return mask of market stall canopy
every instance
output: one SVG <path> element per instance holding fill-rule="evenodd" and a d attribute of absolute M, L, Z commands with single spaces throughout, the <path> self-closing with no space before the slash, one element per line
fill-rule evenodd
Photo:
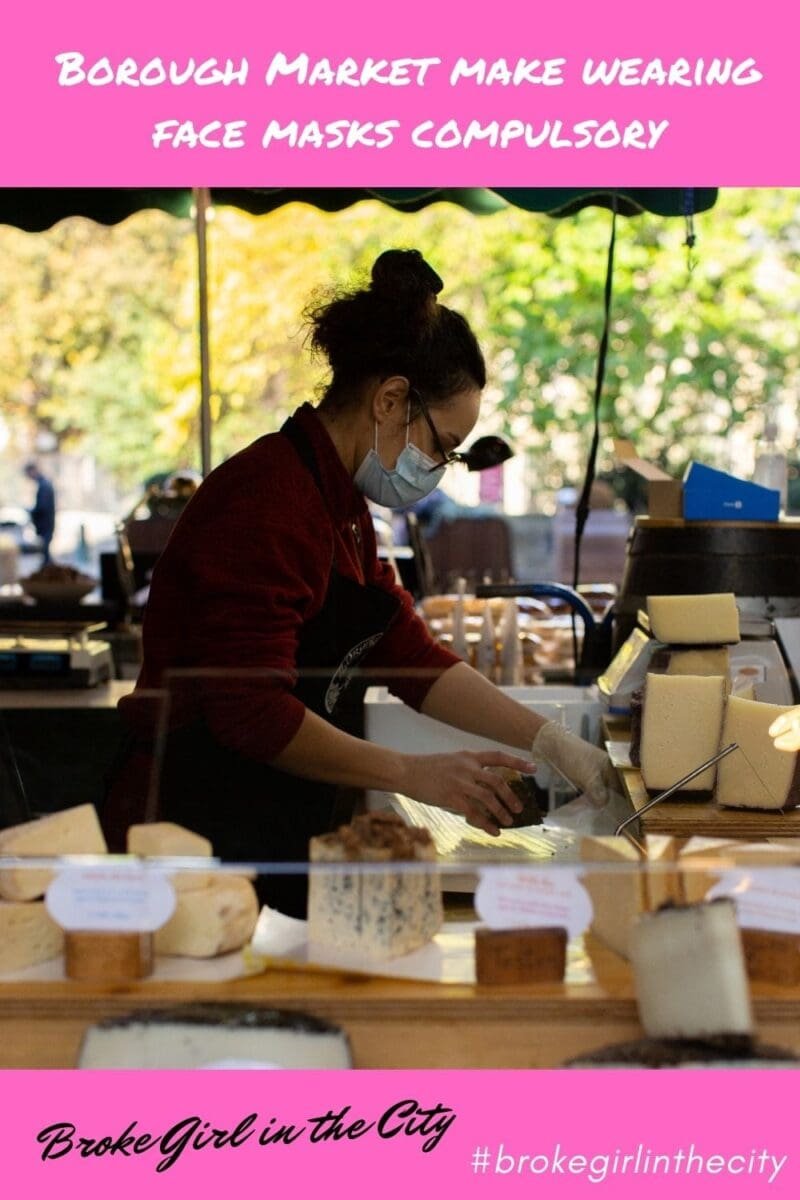
<path fill-rule="evenodd" d="M 554 217 L 567 216 L 587 206 L 615 207 L 622 216 L 648 212 L 661 216 L 687 217 L 707 210 L 714 205 L 718 190 L 711 188 L 628 189 L 472 188 L 435 189 L 431 188 L 379 189 L 219 188 L 210 190 L 211 204 L 234 206 L 253 215 L 263 215 L 291 202 L 302 202 L 328 212 L 339 211 L 363 200 L 376 199 L 400 211 L 415 212 L 433 203 L 451 202 L 479 215 L 490 214 L 511 205 L 527 211 L 547 213 Z M 193 215 L 193 188 L 132 189 L 11 189 L 0 189 L 0 222 L 31 232 L 42 231 L 70 216 L 82 216 L 106 225 L 114 225 L 142 209 L 154 208 L 187 218 Z"/>

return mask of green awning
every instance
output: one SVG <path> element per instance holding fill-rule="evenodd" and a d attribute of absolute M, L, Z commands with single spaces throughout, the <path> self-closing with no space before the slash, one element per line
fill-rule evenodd
<path fill-rule="evenodd" d="M 568 189 L 404 188 L 400 189 L 292 188 L 211 188 L 211 202 L 216 205 L 230 205 L 254 215 L 266 214 L 290 202 L 302 202 L 327 212 L 339 211 L 363 200 L 376 199 L 400 211 L 415 212 L 437 202 L 452 202 L 480 216 L 502 210 L 507 205 L 560 218 L 588 206 L 616 207 L 621 214 L 630 216 L 648 212 L 661 216 L 687 216 L 707 210 L 714 205 L 718 191 L 712 188 L 600 189 L 584 188 Z M 0 189 L 0 223 L 32 232 L 45 230 L 68 216 L 83 216 L 105 225 L 114 225 L 141 209 L 159 209 L 187 219 L 192 213 L 192 188 L 133 189 L 53 189 Z"/>

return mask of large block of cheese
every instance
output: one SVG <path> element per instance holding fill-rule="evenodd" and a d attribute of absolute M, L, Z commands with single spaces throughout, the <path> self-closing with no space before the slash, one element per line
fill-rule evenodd
<path fill-rule="evenodd" d="M 0 975 L 29 967 L 56 957 L 63 952 L 64 940 L 63 932 L 47 913 L 43 902 L 27 903 L 0 901 Z"/>
<path fill-rule="evenodd" d="M 434 867 L 412 871 L 391 869 L 391 863 L 435 864 L 436 850 L 428 831 L 407 826 L 399 817 L 389 813 L 372 813 L 358 818 L 337 832 L 311 839 L 308 914 L 308 935 L 311 942 L 356 952 L 367 959 L 388 959 L 409 953 L 431 940 L 441 927 L 443 916 L 440 882 Z M 313 864 L 350 864 L 358 865 L 358 869 L 314 870 Z M 361 864 L 380 864 L 376 871 L 368 871 Z"/>
<path fill-rule="evenodd" d="M 739 617 L 734 593 L 697 595 L 665 595 L 648 597 L 647 606 L 652 636 L 659 641 L 669 645 L 720 645 L 738 643 L 740 639 Z"/>
<path fill-rule="evenodd" d="M 661 674 L 648 674 L 644 694 L 640 755 L 642 775 L 646 788 L 657 791 L 668 788 L 717 753 L 725 708 L 727 680 L 717 676 L 673 676 Z M 685 786 L 685 791 L 710 791 L 714 785 L 716 768 L 712 766 Z"/>
<path fill-rule="evenodd" d="M 82 1043 L 78 1065 L 82 1069 L 135 1069 L 178 1070 L 215 1067 L 228 1068 L 342 1069 L 352 1065 L 347 1035 L 337 1027 L 306 1014 L 220 1003 L 216 1004 L 189 1004 L 175 1009 L 143 1011 L 131 1016 L 107 1020 L 88 1029 Z"/>
<path fill-rule="evenodd" d="M 127 832 L 127 852 L 149 858 L 165 856 L 180 857 L 210 858 L 213 853 L 212 844 L 208 839 L 173 822 L 152 822 L 130 826 Z M 169 879 L 176 891 L 189 890 L 209 886 L 214 877 L 210 872 L 184 870 L 171 873 Z"/>
<path fill-rule="evenodd" d="M 641 915 L 666 903 L 682 903 L 683 891 L 677 865 L 677 845 L 674 838 L 660 835 L 648 835 L 645 840 L 643 856 L 628 838 L 619 836 L 581 838 L 580 852 L 581 862 L 602 865 L 612 869 L 584 872 L 581 880 L 591 899 L 593 912 L 592 931 L 604 943 L 623 957 L 629 957 L 631 930 Z"/>
<path fill-rule="evenodd" d="M 721 746 L 736 742 L 740 748 L 721 762 L 717 778 L 716 800 L 721 806 L 771 810 L 796 807 L 800 802 L 797 753 L 777 750 L 767 730 L 777 717 L 790 710 L 789 706 L 774 705 L 732 696 L 726 709 Z"/>
<path fill-rule="evenodd" d="M 260 907 L 251 881 L 236 876 L 220 875 L 209 882 L 206 887 L 178 892 L 176 908 L 170 920 L 155 933 L 155 954 L 208 958 L 239 949 L 249 941 L 254 931 Z"/>
<path fill-rule="evenodd" d="M 697 905 L 667 908 L 640 918 L 631 935 L 631 955 L 640 1019 L 648 1036 L 658 1038 L 706 1038 L 721 1035 L 752 1033 L 753 1023 L 743 950 L 732 900 L 720 900 Z"/>
<path fill-rule="evenodd" d="M 593 914 L 591 929 L 600 940 L 623 957 L 629 955 L 631 929 L 647 907 L 647 897 L 644 874 L 639 868 L 641 855 L 626 837 L 604 837 L 585 837 L 581 839 L 580 848 L 581 861 L 588 864 L 599 864 L 611 869 L 584 872 L 580 880 L 591 898 Z M 626 865 L 628 870 L 618 869 Z"/>
<path fill-rule="evenodd" d="M 58 856 L 72 854 L 106 854 L 107 848 L 94 805 L 86 804 L 8 828 L 0 832 L 0 855 L 19 857 Z M 10 900 L 30 900 L 43 896 L 53 876 L 53 871 L 22 868 L 8 868 L 0 871 L 0 897 Z"/>

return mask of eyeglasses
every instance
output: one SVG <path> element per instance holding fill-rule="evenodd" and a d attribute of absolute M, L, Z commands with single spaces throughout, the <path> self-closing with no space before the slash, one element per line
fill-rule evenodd
<path fill-rule="evenodd" d="M 436 450 L 442 461 L 431 468 L 431 472 L 455 463 L 464 463 L 469 471 L 482 471 L 500 464 L 512 457 L 514 452 L 505 440 L 497 436 L 490 435 L 479 438 L 466 451 L 446 451 L 430 414 L 427 404 L 417 388 L 411 390 L 416 397 L 423 416 L 430 430 Z"/>

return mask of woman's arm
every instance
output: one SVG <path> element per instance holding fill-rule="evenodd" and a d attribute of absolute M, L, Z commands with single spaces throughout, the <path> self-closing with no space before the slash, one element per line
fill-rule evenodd
<path fill-rule="evenodd" d="M 511 825 L 510 812 L 520 812 L 521 803 L 503 780 L 484 768 L 503 766 L 514 770 L 531 771 L 532 763 L 502 752 L 463 752 L 429 755 L 401 754 L 348 735 L 307 709 L 297 733 L 274 759 L 274 765 L 293 774 L 338 785 L 397 791 L 418 801 L 464 815 L 469 823 L 496 836 L 500 826 Z"/>
<path fill-rule="evenodd" d="M 548 719 L 516 702 L 467 664 L 462 662 L 455 665 L 443 673 L 430 688 L 420 710 L 426 715 L 467 732 L 475 734 L 529 751 L 539 731 Z"/>
<path fill-rule="evenodd" d="M 444 672 L 431 687 L 423 701 L 421 711 L 426 715 L 460 729 L 512 746 L 523 748 L 537 761 L 547 764 L 599 804 L 604 804 L 611 794 L 620 791 L 619 780 L 607 754 L 564 728 L 554 721 L 519 704 L 465 663 L 459 663 Z"/>

